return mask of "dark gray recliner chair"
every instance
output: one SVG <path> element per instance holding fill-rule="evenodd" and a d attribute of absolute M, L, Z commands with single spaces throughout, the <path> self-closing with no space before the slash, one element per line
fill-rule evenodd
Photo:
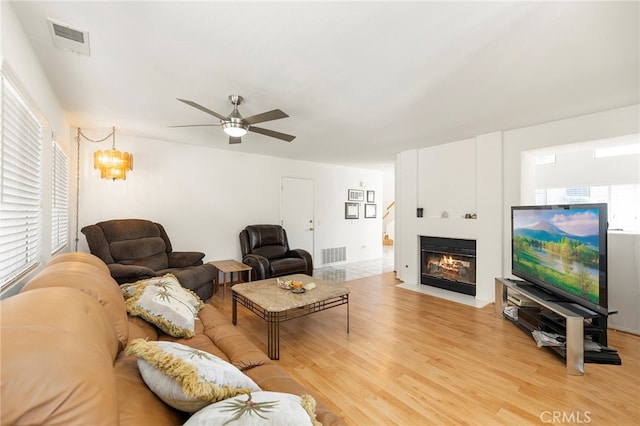
<path fill-rule="evenodd" d="M 182 286 L 195 292 L 203 300 L 207 300 L 213 295 L 214 281 L 218 273 L 217 267 L 209 264 L 203 264 L 204 253 L 198 252 L 181 252 L 173 251 L 172 246 L 163 226 L 151 221 L 139 219 L 120 219 L 101 222 L 83 227 L 81 231 L 86 237 L 91 253 L 103 260 L 109 268 L 112 277 L 120 284 L 127 283 L 170 273 L 174 274 Z"/>
<path fill-rule="evenodd" d="M 249 225 L 239 234 L 243 263 L 252 267 L 252 280 L 259 280 L 299 273 L 311 276 L 313 272 L 313 264 L 311 254 L 301 249 L 290 249 L 287 238 L 286 231 L 279 225 Z"/>

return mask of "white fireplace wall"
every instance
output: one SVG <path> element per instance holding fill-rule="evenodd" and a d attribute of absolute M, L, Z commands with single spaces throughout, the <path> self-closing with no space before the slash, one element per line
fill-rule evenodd
<path fill-rule="evenodd" d="M 502 132 L 496 132 L 471 139 L 433 147 L 402 152 L 397 156 L 396 178 L 400 183 L 396 192 L 396 235 L 402 235 L 396 244 L 396 268 L 398 278 L 408 284 L 420 283 L 420 254 L 419 235 L 451 238 L 474 239 L 477 247 L 476 300 L 489 302 L 493 301 L 494 278 L 502 273 L 501 229 L 502 217 Z M 466 219 L 462 217 L 467 213 L 477 213 L 477 219 Z M 418 219 L 416 212 L 417 207 L 424 208 L 424 216 Z M 442 211 L 448 212 L 448 218 L 441 218 Z"/>
<path fill-rule="evenodd" d="M 470 139 L 425 149 L 417 150 L 417 205 L 424 208 L 424 217 L 431 218 L 440 218 L 443 212 L 447 213 L 450 218 L 457 218 L 476 211 L 476 173 L 476 139 Z"/>

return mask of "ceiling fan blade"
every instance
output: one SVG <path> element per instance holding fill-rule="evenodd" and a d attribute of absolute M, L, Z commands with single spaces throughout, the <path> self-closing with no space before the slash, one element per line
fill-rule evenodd
<path fill-rule="evenodd" d="M 195 124 L 191 125 L 175 125 L 169 126 L 167 127 L 173 128 L 192 127 L 202 127 L 217 126 L 221 126 L 221 124 Z"/>
<path fill-rule="evenodd" d="M 225 120 L 227 116 L 224 116 L 207 108 L 196 103 L 192 101 L 183 99 L 177 98 L 177 100 L 202 111 L 218 118 L 221 120 Z"/>
<path fill-rule="evenodd" d="M 267 129 L 256 127 L 250 126 L 248 130 L 257 133 L 276 138 L 289 142 L 293 141 L 296 136 L 294 136 L 275 131 Z"/>
<path fill-rule="evenodd" d="M 268 121 L 285 118 L 290 117 L 285 113 L 279 109 L 275 109 L 270 111 L 258 114 L 245 118 L 244 117 L 244 121 L 249 125 Z"/>
<path fill-rule="evenodd" d="M 229 144 L 239 144 L 243 141 L 241 141 L 241 137 L 234 137 L 230 136 L 229 139 Z"/>

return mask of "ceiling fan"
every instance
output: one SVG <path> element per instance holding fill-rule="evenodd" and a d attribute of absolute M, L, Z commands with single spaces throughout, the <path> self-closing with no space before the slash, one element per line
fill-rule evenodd
<path fill-rule="evenodd" d="M 240 138 L 250 131 L 290 142 L 296 137 L 294 136 L 279 132 L 254 126 L 254 124 L 290 117 L 280 109 L 276 109 L 244 118 L 238 111 L 238 107 L 244 98 L 239 95 L 230 95 L 229 99 L 234 106 L 233 110 L 228 116 L 224 116 L 192 101 L 178 98 L 177 100 L 213 116 L 220 120 L 220 124 L 204 124 L 190 125 L 170 126 L 174 127 L 222 126 L 224 131 L 229 137 L 229 144 L 238 144 L 242 142 Z"/>

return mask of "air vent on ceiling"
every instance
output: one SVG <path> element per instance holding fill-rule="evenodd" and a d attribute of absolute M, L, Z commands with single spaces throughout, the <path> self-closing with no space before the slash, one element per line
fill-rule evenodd
<path fill-rule="evenodd" d="M 89 33 L 72 27 L 68 25 L 55 21 L 51 19 L 47 19 L 50 34 L 55 47 L 65 50 L 88 56 L 90 55 L 89 38 Z"/>

